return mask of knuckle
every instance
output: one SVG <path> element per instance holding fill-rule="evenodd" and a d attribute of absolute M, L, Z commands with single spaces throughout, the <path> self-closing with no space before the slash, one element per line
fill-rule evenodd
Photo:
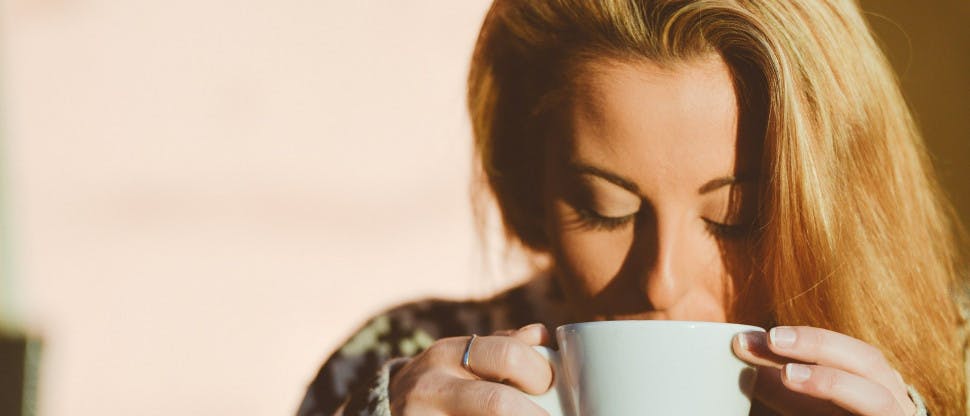
<path fill-rule="evenodd" d="M 827 372 L 821 377 L 819 377 L 819 381 L 817 385 L 820 390 L 826 394 L 831 395 L 841 391 L 846 390 L 846 385 L 847 379 L 843 373 L 835 372 Z"/>
<path fill-rule="evenodd" d="M 496 348 L 496 357 L 499 362 L 503 364 L 505 368 L 517 368 L 521 363 L 521 357 L 520 350 L 516 347 L 517 345 L 513 342 L 500 342 Z"/>
<path fill-rule="evenodd" d="M 797 340 L 801 341 L 803 349 L 804 348 L 811 351 L 816 351 L 826 344 L 829 333 L 825 330 L 813 330 L 813 328 L 803 327 L 798 327 L 798 333 Z"/>
<path fill-rule="evenodd" d="M 873 401 L 873 408 L 876 414 L 894 414 L 899 412 L 899 407 L 898 403 L 889 390 L 885 388 L 882 388 L 880 394 L 875 395 L 872 399 Z"/>
<path fill-rule="evenodd" d="M 494 414 L 498 415 L 507 414 L 513 414 L 512 410 L 514 410 L 512 404 L 513 402 L 512 391 L 504 388 L 492 388 L 485 392 L 483 399 L 482 407 L 487 414 Z"/>
<path fill-rule="evenodd" d="M 860 358 L 860 362 L 861 370 L 866 374 L 874 375 L 888 369 L 885 357 L 882 351 L 875 347 L 868 345 L 865 351 Z"/>
<path fill-rule="evenodd" d="M 445 359 L 449 354 L 449 343 L 454 340 L 450 338 L 439 340 L 430 345 L 421 355 L 422 355 L 433 361 L 437 361 Z"/>

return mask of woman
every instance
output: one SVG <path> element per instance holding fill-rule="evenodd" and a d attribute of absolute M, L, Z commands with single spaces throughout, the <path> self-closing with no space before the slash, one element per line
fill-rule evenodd
<path fill-rule="evenodd" d="M 732 345 L 738 357 L 760 368 L 751 414 L 813 415 L 822 414 L 897 415 L 962 415 L 966 413 L 961 323 L 957 302 L 957 224 L 937 186 L 918 133 L 885 60 L 852 0 L 496 0 L 485 19 L 470 69 L 468 99 L 481 171 L 498 204 L 509 238 L 550 262 L 532 282 L 483 301 L 451 302 L 431 300 L 402 306 L 375 318 L 327 361 L 305 398 L 300 414 L 492 414 L 543 415 L 524 395 L 545 392 L 551 380 L 550 366 L 529 347 L 550 341 L 547 328 L 566 322 L 611 319 L 668 319 L 749 323 L 771 329 L 768 335 L 739 336 Z"/>

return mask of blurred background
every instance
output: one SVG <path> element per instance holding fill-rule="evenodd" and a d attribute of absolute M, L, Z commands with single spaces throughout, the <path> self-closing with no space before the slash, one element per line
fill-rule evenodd
<path fill-rule="evenodd" d="M 369 316 L 390 305 L 423 296 L 468 297 L 488 294 L 522 278 L 521 268 L 502 261 L 500 246 L 484 253 L 474 230 L 468 195 L 470 175 L 470 133 L 463 97 L 468 58 L 489 1 L 181 0 L 0 0 L 0 328 L 13 340 L 26 338 L 18 352 L 38 401 L 22 412 L 46 415 L 292 414 L 324 357 Z M 966 222 L 970 223 L 970 83 L 970 0 L 874 0 L 861 2 L 893 63 L 923 129 L 941 177 Z"/>

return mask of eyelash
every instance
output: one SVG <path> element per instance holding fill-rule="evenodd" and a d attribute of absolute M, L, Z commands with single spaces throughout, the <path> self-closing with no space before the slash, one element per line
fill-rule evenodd
<path fill-rule="evenodd" d="M 705 225 L 709 233 L 718 238 L 731 240 L 744 238 L 748 235 L 751 227 L 747 224 L 724 224 L 704 219 Z"/>
<path fill-rule="evenodd" d="M 620 228 L 626 225 L 632 221 L 636 215 L 636 213 L 620 217 L 611 217 L 603 216 L 590 209 L 576 208 L 576 212 L 577 212 L 583 225 L 592 230 L 612 231 Z"/>
<path fill-rule="evenodd" d="M 591 210 L 577 208 L 576 210 L 583 225 L 592 230 L 613 231 L 623 227 L 630 223 L 636 217 L 636 213 L 621 217 L 611 217 L 603 216 Z M 745 237 L 751 228 L 746 224 L 735 224 L 737 225 L 719 223 L 704 218 L 705 227 L 710 234 L 716 238 L 729 239 L 739 239 Z"/>

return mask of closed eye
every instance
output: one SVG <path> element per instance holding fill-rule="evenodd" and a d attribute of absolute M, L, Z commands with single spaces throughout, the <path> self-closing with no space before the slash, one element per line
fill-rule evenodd
<path fill-rule="evenodd" d="M 604 216 L 592 210 L 577 207 L 575 209 L 583 225 L 590 229 L 597 230 L 611 231 L 619 229 L 631 223 L 637 213 L 635 212 L 628 215 L 617 217 Z"/>
<path fill-rule="evenodd" d="M 728 239 L 740 239 L 749 235 L 751 230 L 751 224 L 727 224 L 721 223 L 704 218 L 705 226 L 708 232 L 713 236 L 717 238 Z"/>

